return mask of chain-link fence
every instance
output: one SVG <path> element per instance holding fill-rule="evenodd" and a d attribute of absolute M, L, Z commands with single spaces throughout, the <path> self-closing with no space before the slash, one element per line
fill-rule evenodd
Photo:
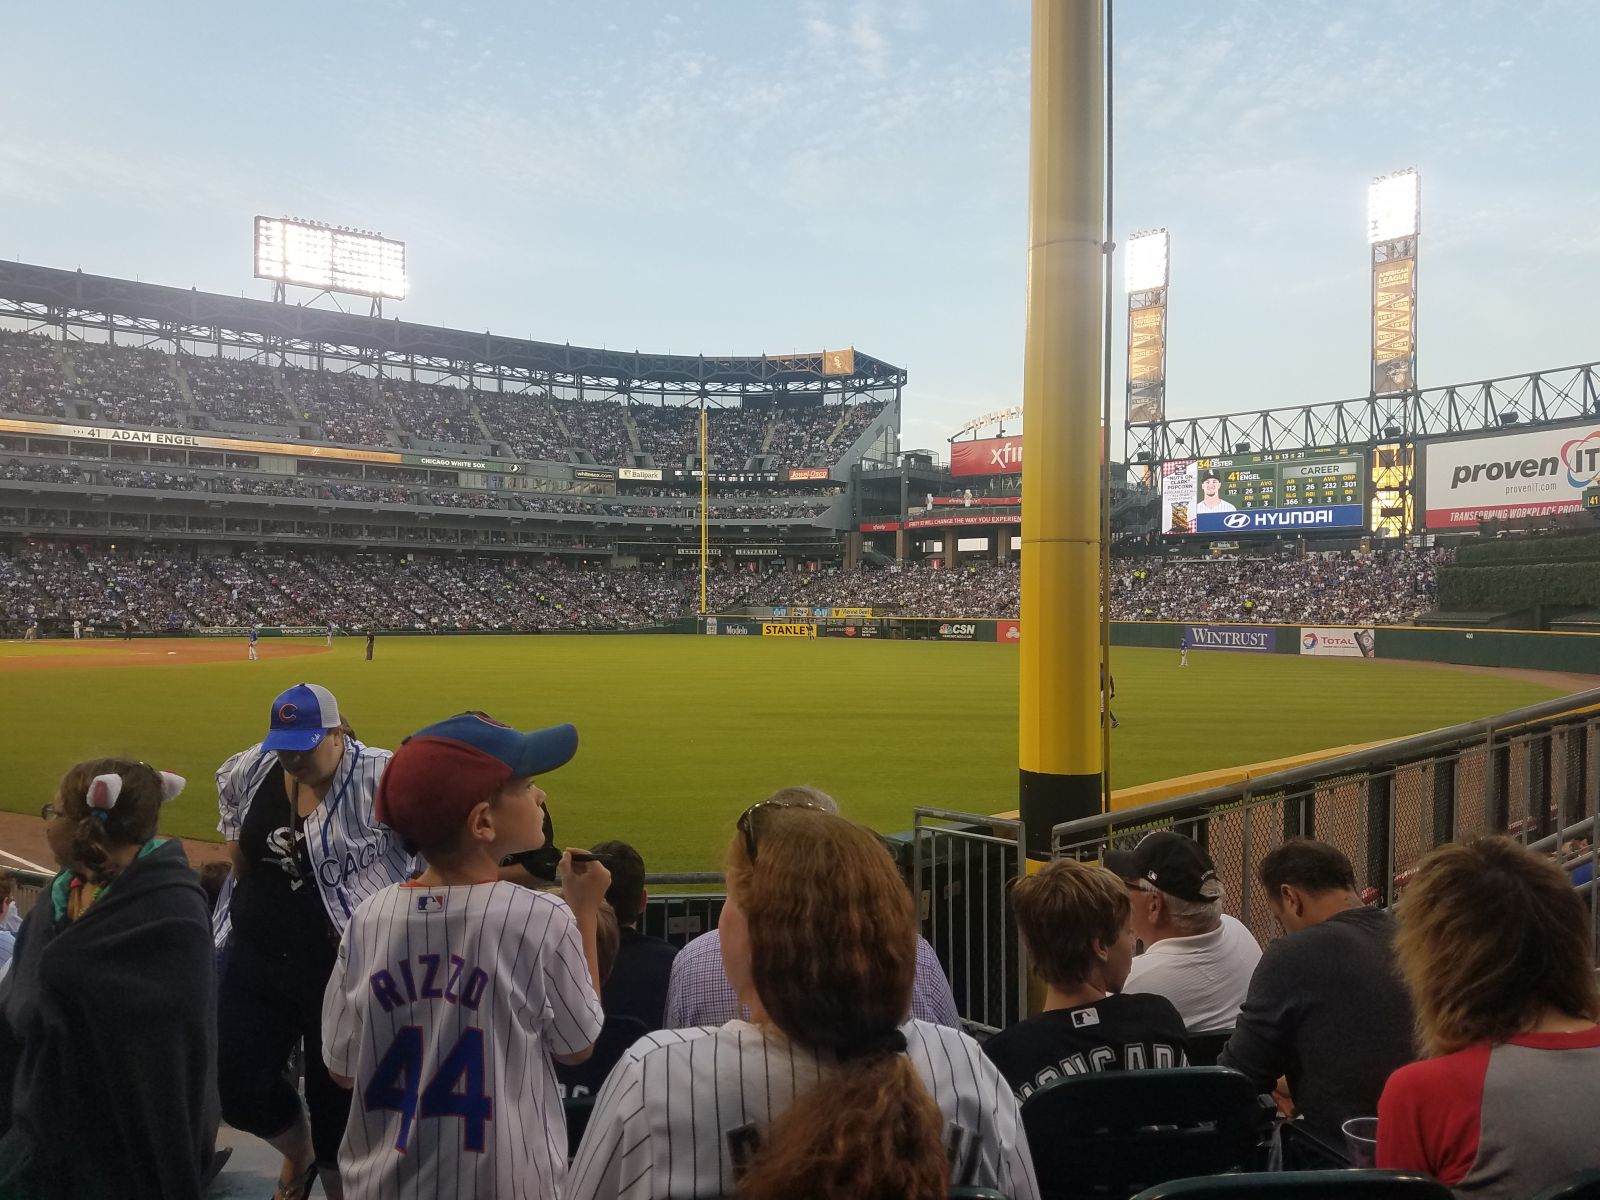
<path fill-rule="evenodd" d="M 1255 877 L 1262 857 L 1291 837 L 1314 837 L 1338 847 L 1350 860 L 1367 901 L 1388 906 L 1398 899 L 1421 857 L 1440 844 L 1500 832 L 1557 858 L 1587 895 L 1592 889 L 1593 849 L 1600 840 L 1596 740 L 1600 735 L 1600 689 L 1403 740 L 1315 764 L 1121 812 L 1092 816 L 1054 827 L 1051 856 L 1097 861 L 1107 849 L 1130 847 L 1150 831 L 1169 829 L 1194 838 L 1208 849 L 1226 889 L 1225 908 L 1264 942 L 1277 932 Z M 1591 902 L 1591 925 L 1600 948 L 1600 921 Z"/>

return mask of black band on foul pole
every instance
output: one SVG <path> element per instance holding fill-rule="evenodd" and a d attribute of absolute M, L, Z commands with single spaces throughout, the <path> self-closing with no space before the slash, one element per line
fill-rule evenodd
<path fill-rule="evenodd" d="M 1099 814 L 1102 810 L 1102 783 L 1100 774 L 1054 774 L 1019 770 L 1020 817 L 1023 823 L 1027 854 L 1031 858 L 1049 858 L 1051 830 L 1054 826 L 1068 821 Z"/>

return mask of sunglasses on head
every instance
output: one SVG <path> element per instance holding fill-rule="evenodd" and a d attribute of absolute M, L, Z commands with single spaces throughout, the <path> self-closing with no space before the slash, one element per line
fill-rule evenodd
<path fill-rule="evenodd" d="M 771 801 L 762 801 L 746 809 L 737 820 L 736 829 L 743 836 L 747 862 L 753 864 L 756 859 L 759 830 L 774 811 L 799 809 L 820 812 L 826 811 L 816 805 L 808 803 L 782 803 Z"/>

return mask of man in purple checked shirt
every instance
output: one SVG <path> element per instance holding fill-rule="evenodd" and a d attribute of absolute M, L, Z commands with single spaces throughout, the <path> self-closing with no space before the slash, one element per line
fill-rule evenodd
<path fill-rule="evenodd" d="M 719 930 L 714 928 L 689 942 L 673 960 L 664 1020 L 665 1029 L 721 1025 L 733 1019 L 747 1019 L 747 1015 L 726 976 L 722 962 Z M 919 937 L 910 1017 L 957 1029 L 961 1023 L 950 985 L 932 946 Z M 780 788 L 765 803 L 808 807 L 839 816 L 836 800 L 818 789 L 802 786 Z"/>

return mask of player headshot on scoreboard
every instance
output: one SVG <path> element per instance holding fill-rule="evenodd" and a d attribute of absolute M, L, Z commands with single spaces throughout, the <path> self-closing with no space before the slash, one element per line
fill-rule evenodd
<path fill-rule="evenodd" d="M 1225 513 L 1237 511 L 1235 505 L 1221 498 L 1220 494 L 1222 483 L 1221 476 L 1214 470 L 1207 469 L 1200 477 L 1200 486 L 1201 494 L 1195 506 L 1195 513 Z"/>

